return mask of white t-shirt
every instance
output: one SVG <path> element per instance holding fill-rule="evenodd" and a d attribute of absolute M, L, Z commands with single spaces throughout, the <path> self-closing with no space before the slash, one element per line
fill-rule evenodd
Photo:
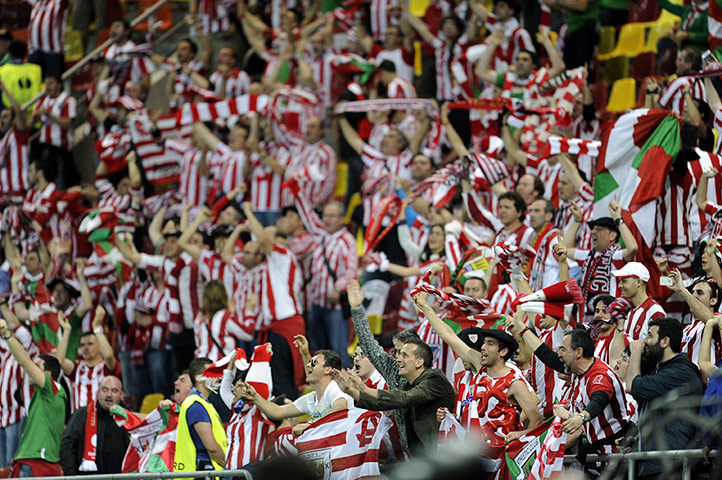
<path fill-rule="evenodd" d="M 326 388 L 322 397 L 319 402 L 315 391 L 302 396 L 293 402 L 293 405 L 300 411 L 305 414 L 309 414 L 312 418 L 319 418 L 331 412 L 333 405 L 338 399 L 342 398 L 346 399 L 349 409 L 354 406 L 353 398 L 343 392 L 335 381 L 331 381 Z"/>

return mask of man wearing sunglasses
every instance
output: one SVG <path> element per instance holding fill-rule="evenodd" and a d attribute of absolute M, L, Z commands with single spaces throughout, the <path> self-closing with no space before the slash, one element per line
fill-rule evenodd
<path fill-rule="evenodd" d="M 312 418 L 312 422 L 299 424 L 293 430 L 294 434 L 299 435 L 315 420 L 331 413 L 353 407 L 354 403 L 353 399 L 342 391 L 331 376 L 332 371 L 342 369 L 341 357 L 335 352 L 330 350 L 320 350 L 305 364 L 306 382 L 312 387 L 314 391 L 300 397 L 291 404 L 279 405 L 267 400 L 257 393 L 253 387 L 247 383 L 242 386 L 241 398 L 254 402 L 262 413 L 272 420 L 279 420 L 301 416 L 308 413 Z"/>

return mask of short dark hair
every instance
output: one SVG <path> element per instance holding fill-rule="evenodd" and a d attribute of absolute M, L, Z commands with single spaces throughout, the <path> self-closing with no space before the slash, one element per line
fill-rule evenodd
<path fill-rule="evenodd" d="M 59 379 L 61 371 L 61 367 L 59 362 L 55 356 L 46 354 L 40 354 L 39 358 L 43 360 L 44 364 L 44 370 L 50 372 L 50 376 L 52 379 L 57 381 Z"/>
<path fill-rule="evenodd" d="M 52 182 L 55 178 L 57 174 L 58 167 L 56 162 L 51 161 L 45 156 L 35 156 L 30 163 L 35 165 L 35 171 L 42 171 L 45 178 L 48 182 Z"/>
<path fill-rule="evenodd" d="M 24 41 L 20 40 L 12 40 L 8 47 L 8 54 L 10 58 L 17 59 L 24 59 L 27 54 L 27 45 Z"/>
<path fill-rule="evenodd" d="M 497 3 L 501 2 L 506 3 L 509 8 L 513 10 L 514 10 L 514 14 L 515 16 L 520 14 L 521 12 L 521 6 L 519 1 L 517 0 L 497 0 Z"/>
<path fill-rule="evenodd" d="M 382 70 L 387 72 L 396 73 L 396 67 L 394 63 L 390 60 L 384 60 L 379 64 L 378 69 Z"/>
<path fill-rule="evenodd" d="M 532 63 L 536 66 L 540 65 L 539 64 L 539 57 L 537 53 L 536 52 L 525 49 L 521 49 L 517 54 L 517 58 L 519 54 L 524 53 L 528 54 L 531 58 Z"/>
<path fill-rule="evenodd" d="M 420 340 L 418 333 L 413 329 L 408 329 L 406 330 L 399 331 L 393 335 L 392 340 L 398 341 L 402 343 L 406 343 L 412 340 Z"/>
<path fill-rule="evenodd" d="M 332 350 L 321 349 L 316 352 L 316 355 L 321 354 L 324 356 L 324 366 L 333 368 L 339 370 L 343 368 L 342 360 L 339 354 Z"/>
<path fill-rule="evenodd" d="M 545 202 L 544 212 L 545 214 L 550 213 L 554 216 L 556 212 L 556 210 L 553 203 L 549 200 L 541 196 L 540 196 L 534 199 L 534 201 L 541 201 Z M 537 178 L 539 177 L 534 177 Z"/>
<path fill-rule="evenodd" d="M 91 336 L 95 336 L 95 334 L 93 331 L 89 330 L 81 333 L 80 337 L 81 339 L 85 337 Z"/>
<path fill-rule="evenodd" d="M 459 35 L 463 34 L 465 30 L 465 26 L 464 23 L 458 15 L 450 14 L 443 17 L 441 23 L 442 28 L 443 24 L 448 21 L 452 21 L 456 27 L 459 31 Z"/>
<path fill-rule="evenodd" d="M 481 277 L 474 276 L 468 277 L 469 276 L 465 277 L 464 285 L 468 282 L 474 280 L 480 281 L 483 290 L 487 290 L 488 288 L 486 284 L 486 281 Z"/>
<path fill-rule="evenodd" d="M 125 31 L 131 30 L 131 26 L 129 22 L 129 21 L 122 17 L 115 17 L 110 23 L 111 26 L 114 23 L 122 23 Z"/>
<path fill-rule="evenodd" d="M 203 357 L 195 358 L 190 362 L 188 368 L 188 373 L 190 377 L 192 384 L 195 386 L 197 382 L 196 377 L 203 373 L 207 367 L 209 365 L 213 363 L 209 358 Z"/>
<path fill-rule="evenodd" d="M 592 305 L 596 305 L 597 303 L 601 301 L 606 306 L 608 306 L 616 300 L 614 296 L 606 294 L 599 294 L 593 298 Z"/>
<path fill-rule="evenodd" d="M 669 345 L 671 350 L 675 353 L 679 353 L 681 350 L 681 345 L 683 334 L 683 328 L 681 324 L 677 319 L 670 317 L 659 317 L 661 318 L 654 319 L 649 322 L 649 328 L 656 326 L 658 327 L 658 338 L 660 342 L 664 337 L 669 338 Z"/>
<path fill-rule="evenodd" d="M 511 191 L 507 191 L 499 196 L 499 201 L 504 200 L 510 200 L 514 205 L 515 210 L 520 214 L 521 212 L 520 221 L 523 221 L 525 217 L 526 205 L 523 199 L 519 193 Z"/>
<path fill-rule="evenodd" d="M 702 69 L 702 61 L 701 52 L 693 48 L 684 48 L 681 53 L 683 58 L 685 62 L 689 63 L 691 66 L 690 71 L 698 71 Z"/>
<path fill-rule="evenodd" d="M 588 332 L 582 329 L 575 329 L 565 333 L 565 336 L 570 336 L 572 350 L 576 350 L 578 348 L 582 348 L 582 353 L 584 358 L 592 358 L 594 355 L 594 342 Z"/>
<path fill-rule="evenodd" d="M 423 341 L 424 340 L 418 339 L 409 339 L 403 343 L 406 344 L 415 345 L 415 355 L 418 357 L 423 359 L 424 368 L 431 368 L 433 361 L 433 353 L 430 346 Z"/>
<path fill-rule="evenodd" d="M 191 50 L 194 55 L 198 53 L 198 47 L 196 43 L 189 37 L 185 37 L 180 40 L 179 45 L 181 42 L 185 42 L 189 43 Z"/>
<path fill-rule="evenodd" d="M 716 311 L 719 304 L 722 299 L 720 294 L 721 292 L 719 285 L 715 282 L 709 280 L 705 278 L 700 278 L 695 280 L 689 289 L 692 290 L 700 283 L 706 283 L 710 287 L 711 293 L 711 298 L 715 298 L 717 299 L 712 306 L 713 310 Z"/>
<path fill-rule="evenodd" d="M 57 82 L 62 84 L 62 77 L 60 72 L 56 71 L 48 71 L 43 74 L 43 79 L 52 78 Z"/>

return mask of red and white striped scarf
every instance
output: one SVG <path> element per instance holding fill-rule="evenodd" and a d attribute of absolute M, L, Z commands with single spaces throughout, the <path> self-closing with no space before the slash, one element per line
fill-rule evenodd
<path fill-rule="evenodd" d="M 242 115 L 252 111 L 264 114 L 268 105 L 269 97 L 265 95 L 245 94 L 232 99 L 213 103 L 206 103 L 184 104 L 182 108 L 176 113 L 176 121 L 178 125 L 184 125 L 199 122 L 215 121 L 217 119 L 224 119 L 232 115 Z"/>

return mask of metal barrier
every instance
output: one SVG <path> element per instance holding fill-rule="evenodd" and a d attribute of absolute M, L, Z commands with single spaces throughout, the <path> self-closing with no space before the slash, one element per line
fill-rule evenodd
<path fill-rule="evenodd" d="M 34 477 L 34 480 L 133 480 L 156 479 L 195 478 L 203 478 L 206 480 L 211 480 L 218 477 L 237 477 L 252 480 L 252 475 L 246 470 L 241 469 L 237 470 L 214 470 L 190 472 L 135 473 L 125 474 L 108 474 L 88 475 L 74 476 L 52 477 Z"/>
<path fill-rule="evenodd" d="M 608 463 L 607 469 L 621 463 L 626 461 L 627 479 L 632 480 L 635 478 L 635 472 L 636 462 L 642 460 L 659 460 L 664 459 L 673 462 L 681 459 L 682 467 L 682 476 L 681 480 L 691 480 L 691 471 L 692 465 L 689 460 L 697 460 L 703 457 L 703 449 L 692 449 L 686 450 L 649 451 L 608 454 L 591 454 L 586 457 L 587 463 L 598 462 L 596 461 Z M 577 457 L 570 455 L 565 455 L 564 460 L 565 464 L 573 462 Z M 710 457 L 715 457 L 719 454 L 717 450 L 711 450 L 708 455 Z M 603 474 L 601 478 L 606 478 Z"/>
<path fill-rule="evenodd" d="M 110 46 L 112 44 L 112 40 L 108 39 L 92 51 L 63 73 L 61 78 L 63 81 L 69 78 L 91 61 L 90 60 Z M 160 0 L 147 9 L 130 22 L 131 29 L 144 21 L 166 3 L 171 0 Z M 24 104 L 21 107 L 23 111 L 27 110 L 45 94 L 45 90 L 42 90 L 34 97 Z"/>

